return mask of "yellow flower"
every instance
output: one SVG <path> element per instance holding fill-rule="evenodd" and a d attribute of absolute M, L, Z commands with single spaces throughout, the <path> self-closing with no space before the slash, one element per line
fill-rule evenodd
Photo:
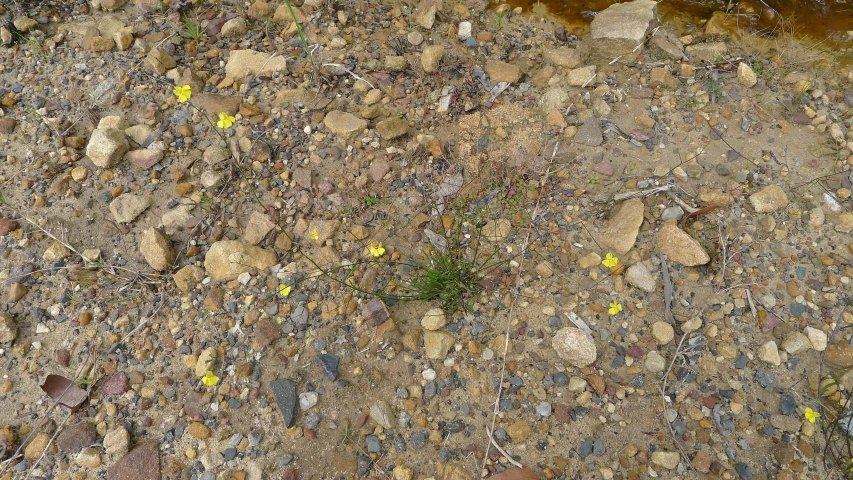
<path fill-rule="evenodd" d="M 226 129 L 231 127 L 235 121 L 235 117 L 231 116 L 224 112 L 219 112 L 219 119 L 216 124 L 218 128 Z"/>
<path fill-rule="evenodd" d="M 385 252 L 385 248 L 383 247 L 381 242 L 380 242 L 376 245 L 370 245 L 369 248 L 370 254 L 374 257 L 381 257 Z"/>
<path fill-rule="evenodd" d="M 315 227 L 311 233 L 311 237 L 310 235 L 311 240 L 317 241 L 319 238 L 319 234 L 317 229 Z"/>
<path fill-rule="evenodd" d="M 610 302 L 609 307 L 608 313 L 611 315 L 615 315 L 622 311 L 623 308 L 621 304 L 617 302 Z"/>
<path fill-rule="evenodd" d="M 279 292 L 282 297 L 288 297 L 291 291 L 291 286 L 285 284 L 281 284 L 279 288 Z"/>
<path fill-rule="evenodd" d="M 601 263 L 609 268 L 615 267 L 618 264 L 619 260 L 618 258 L 612 255 L 612 253 L 607 253 L 605 259 Z"/>
<path fill-rule="evenodd" d="M 181 103 L 188 101 L 192 94 L 190 85 L 184 85 L 182 86 L 176 86 L 173 90 L 174 95 L 178 96 L 178 101 Z"/>
<path fill-rule="evenodd" d="M 806 407 L 805 410 L 804 415 L 805 413 L 805 418 L 811 423 L 815 423 L 816 419 L 820 417 L 820 413 L 817 412 L 813 410 L 809 407 Z"/>
<path fill-rule="evenodd" d="M 218 383 L 220 379 L 218 376 L 214 375 L 212 371 L 207 371 L 205 375 L 201 379 L 203 384 L 207 386 L 214 386 Z"/>

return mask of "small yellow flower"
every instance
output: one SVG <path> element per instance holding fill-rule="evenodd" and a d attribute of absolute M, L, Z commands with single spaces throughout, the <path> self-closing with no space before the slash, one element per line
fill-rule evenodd
<path fill-rule="evenodd" d="M 805 413 L 805 418 L 811 423 L 815 423 L 816 419 L 820 417 L 820 413 L 817 412 L 813 410 L 809 407 L 806 407 L 805 410 L 804 415 Z"/>
<path fill-rule="evenodd" d="M 201 379 L 203 384 L 207 386 L 214 386 L 218 383 L 220 379 L 218 376 L 214 375 L 212 371 L 207 371 L 205 375 Z"/>
<path fill-rule="evenodd" d="M 235 121 L 235 117 L 231 116 L 224 112 L 219 112 L 219 119 L 216 124 L 218 128 L 226 129 L 231 127 Z"/>
<path fill-rule="evenodd" d="M 291 286 L 285 284 L 281 284 L 279 288 L 279 292 L 282 297 L 288 297 L 291 292 Z"/>
<path fill-rule="evenodd" d="M 311 233 L 311 237 L 310 235 L 311 240 L 317 241 L 319 238 L 319 233 L 317 229 L 315 227 Z"/>
<path fill-rule="evenodd" d="M 611 315 L 615 315 L 619 313 L 623 310 L 623 308 L 621 304 L 617 302 L 610 302 L 609 307 L 608 313 Z"/>
<path fill-rule="evenodd" d="M 379 244 L 374 245 L 370 245 L 369 248 L 370 254 L 374 257 L 381 257 L 385 252 L 386 251 L 381 242 L 377 243 Z"/>
<path fill-rule="evenodd" d="M 610 253 L 607 253 L 605 258 L 606 259 L 602 260 L 602 264 L 609 268 L 615 267 L 618 263 L 619 259 Z"/>
<path fill-rule="evenodd" d="M 176 86 L 173 90 L 174 95 L 178 96 L 178 101 L 181 103 L 188 101 L 192 94 L 190 85 L 184 85 L 182 86 Z"/>

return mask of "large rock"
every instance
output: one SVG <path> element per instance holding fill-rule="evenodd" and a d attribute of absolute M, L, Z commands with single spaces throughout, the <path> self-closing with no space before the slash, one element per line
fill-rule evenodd
<path fill-rule="evenodd" d="M 765 213 L 778 211 L 787 207 L 789 200 L 784 190 L 779 185 L 768 185 L 750 196 L 749 200 L 753 207 L 757 213 Z"/>
<path fill-rule="evenodd" d="M 552 345 L 559 357 L 571 365 L 580 368 L 585 367 L 595 362 L 597 355 L 597 351 L 595 343 L 592 337 L 584 331 L 574 327 L 565 327 L 556 332 L 552 340 Z"/>
<path fill-rule="evenodd" d="M 189 292 L 205 278 L 205 272 L 201 267 L 194 265 L 187 265 L 173 275 L 173 279 L 176 285 L 182 292 L 187 293 Z"/>
<path fill-rule="evenodd" d="M 593 59 L 599 61 L 609 61 L 618 56 L 632 53 L 637 46 L 643 44 L 648 33 L 656 24 L 656 2 L 652 0 L 638 0 L 631 2 L 614 4 L 597 14 L 591 24 L 591 54 Z"/>
<path fill-rule="evenodd" d="M 545 56 L 546 60 L 557 66 L 572 69 L 577 68 L 581 63 L 581 57 L 579 53 L 576 49 L 565 46 L 559 48 L 546 51 Z"/>
<path fill-rule="evenodd" d="M 367 121 L 356 116 L 350 113 L 337 110 L 332 110 L 324 117 L 324 125 L 341 139 L 349 139 L 364 130 L 367 125 Z"/>
<path fill-rule="evenodd" d="M 396 116 L 377 123 L 377 129 L 382 137 L 388 140 L 399 138 L 407 134 L 409 126 L 407 121 L 399 117 Z"/>
<path fill-rule="evenodd" d="M 574 142 L 589 146 L 600 146 L 603 142 L 603 135 L 599 121 L 596 117 L 591 117 L 584 122 L 584 124 L 579 127 L 576 134 L 573 138 Z"/>
<path fill-rule="evenodd" d="M 161 480 L 159 444 L 156 442 L 145 442 L 138 445 L 110 467 L 106 474 L 107 480 Z"/>
<path fill-rule="evenodd" d="M 269 268 L 277 263 L 277 258 L 274 252 L 236 240 L 223 240 L 213 244 L 207 253 L 204 264 L 207 274 L 211 276 L 213 280 L 233 280 L 242 273 L 252 270 L 261 270 Z"/>
<path fill-rule="evenodd" d="M 501 82 L 514 83 L 518 82 L 522 75 L 522 71 L 520 66 L 494 59 L 489 61 L 486 63 L 485 70 L 493 82 Z"/>
<path fill-rule="evenodd" d="M 168 237 L 158 229 L 152 227 L 145 232 L 140 243 L 140 251 L 148 264 L 156 271 L 164 271 L 170 269 L 176 258 L 176 254 Z"/>
<path fill-rule="evenodd" d="M 273 72 L 280 71 L 286 71 L 286 61 L 284 57 L 280 55 L 274 56 L 268 53 L 251 50 L 231 50 L 225 69 L 227 78 L 240 79 L 248 75 L 272 75 Z"/>
<path fill-rule="evenodd" d="M 658 237 L 658 247 L 661 253 L 667 255 L 671 261 L 687 266 L 693 266 L 702 265 L 708 263 L 710 258 L 706 251 L 702 248 L 698 241 L 679 228 L 673 220 L 665 224 L 660 230 Z"/>
<path fill-rule="evenodd" d="M 125 133 L 121 130 L 110 128 L 97 128 L 92 134 L 86 149 L 86 154 L 95 165 L 102 168 L 109 168 L 115 165 L 129 149 L 129 145 Z"/>
<path fill-rule="evenodd" d="M 641 225 L 643 220 L 644 208 L 643 201 L 637 198 L 633 198 L 624 201 L 620 208 L 611 219 L 603 233 L 602 241 L 606 245 L 620 255 L 625 255 L 634 245 Z"/>
<path fill-rule="evenodd" d="M 151 197 L 133 194 L 129 193 L 125 193 L 114 199 L 110 204 L 109 208 L 117 223 L 127 223 L 131 222 L 135 219 L 153 203 Z"/>
<path fill-rule="evenodd" d="M 432 45 L 424 48 L 421 57 L 421 63 L 423 68 L 426 73 L 434 73 L 438 71 L 441 60 L 445 53 L 445 48 L 440 45 Z"/>
<path fill-rule="evenodd" d="M 428 331 L 423 334 L 425 354 L 428 358 L 436 360 L 445 358 L 448 350 L 454 345 L 455 339 L 453 335 L 445 332 Z"/>

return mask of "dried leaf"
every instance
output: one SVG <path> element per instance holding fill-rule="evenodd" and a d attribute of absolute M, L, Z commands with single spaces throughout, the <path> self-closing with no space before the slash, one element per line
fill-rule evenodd
<path fill-rule="evenodd" d="M 488 480 L 539 480 L 539 477 L 531 470 L 527 468 L 510 468 L 496 475 L 489 477 Z"/>
<path fill-rule="evenodd" d="M 64 408 L 72 412 L 77 411 L 87 398 L 87 392 L 75 384 L 70 380 L 64 376 L 51 374 L 46 377 L 44 384 L 41 385 L 41 389 L 52 399 Z"/>

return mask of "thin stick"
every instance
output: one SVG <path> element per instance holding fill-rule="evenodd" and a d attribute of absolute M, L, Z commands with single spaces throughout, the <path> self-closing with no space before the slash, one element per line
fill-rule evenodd
<path fill-rule="evenodd" d="M 666 255 L 661 254 L 661 267 L 664 284 L 664 302 L 665 308 L 664 315 L 667 322 L 674 326 L 676 323 L 671 312 L 672 292 L 672 285 L 668 270 L 667 259 Z"/>
<path fill-rule="evenodd" d="M 523 468 L 523 465 L 514 460 L 510 454 L 509 454 L 499 445 L 496 442 L 493 438 L 492 433 L 487 426 L 486 430 L 487 434 L 492 445 L 513 465 L 518 468 Z"/>

